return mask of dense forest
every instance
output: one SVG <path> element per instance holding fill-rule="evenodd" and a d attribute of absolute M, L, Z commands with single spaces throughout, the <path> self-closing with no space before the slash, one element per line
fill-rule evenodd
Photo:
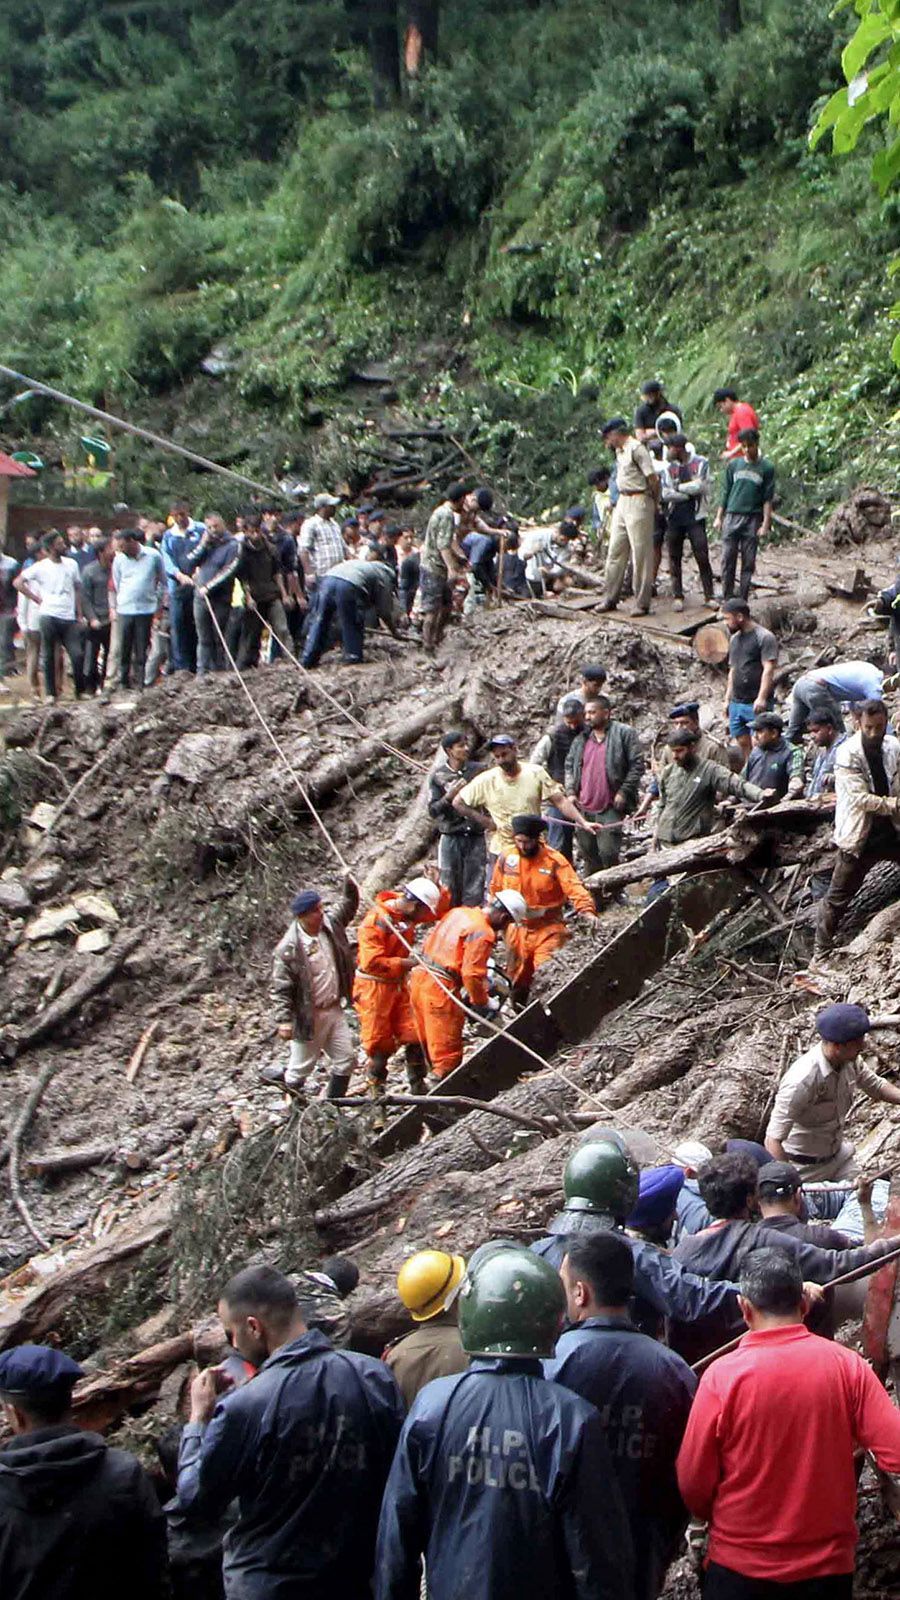
<path fill-rule="evenodd" d="M 841 79 L 840 50 L 853 28 L 820 0 L 677 0 L 661 10 L 589 0 L 266 0 L 0 0 L 0 137 L 6 153 L 0 262 L 0 349 L 6 364 L 175 435 L 182 443 L 268 479 L 284 471 L 358 486 L 365 476 L 365 415 L 380 391 L 351 381 L 365 363 L 385 363 L 401 403 L 415 416 L 440 416 L 464 433 L 477 460 L 524 507 L 535 510 L 580 492 L 598 453 L 598 418 L 631 405 L 640 379 L 657 374 L 688 409 L 697 438 L 711 443 L 721 430 L 708 402 L 714 385 L 734 381 L 761 412 L 788 503 L 809 518 L 862 474 L 895 489 L 900 451 L 888 423 L 900 404 L 900 379 L 891 362 L 889 257 L 898 240 L 899 198 L 881 198 L 869 178 L 877 125 L 846 158 L 808 146 L 810 123 Z M 67 410 L 5 389 L 0 429 L 5 446 L 57 442 L 62 453 L 80 428 Z M 190 481 L 182 467 L 141 445 L 119 444 L 114 458 L 120 493 L 154 498 Z"/>

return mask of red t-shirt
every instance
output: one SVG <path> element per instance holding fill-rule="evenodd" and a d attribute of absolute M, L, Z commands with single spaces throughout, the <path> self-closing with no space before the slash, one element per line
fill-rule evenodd
<path fill-rule="evenodd" d="M 887 1473 L 900 1473 L 900 1413 L 864 1359 L 848 1348 L 821 1338 L 799 1324 L 746 1334 L 736 1352 L 719 1359 L 701 1378 L 677 1462 L 680 1493 L 693 1516 L 710 1521 L 709 1559 L 747 1577 L 786 1583 L 852 1572 L 857 1539 L 854 1448 L 868 1448 Z"/>
<path fill-rule="evenodd" d="M 729 417 L 726 449 L 731 450 L 738 446 L 738 435 L 744 428 L 753 428 L 759 430 L 759 420 L 754 408 L 749 403 L 737 401 Z"/>

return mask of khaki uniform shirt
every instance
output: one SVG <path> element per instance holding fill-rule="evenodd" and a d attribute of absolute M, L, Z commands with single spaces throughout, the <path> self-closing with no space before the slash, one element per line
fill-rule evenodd
<path fill-rule="evenodd" d="M 860 1090 L 874 1100 L 882 1099 L 886 1081 L 865 1065 L 861 1058 L 836 1070 L 825 1059 L 820 1043 L 793 1062 L 781 1082 L 765 1136 L 779 1139 L 788 1155 L 801 1155 L 820 1161 L 835 1155 L 842 1145 L 844 1128 L 855 1093 Z"/>
<path fill-rule="evenodd" d="M 469 1358 L 463 1350 L 457 1323 L 440 1315 L 420 1325 L 388 1350 L 384 1358 L 399 1385 L 408 1410 L 423 1386 L 436 1378 L 463 1372 L 469 1364 Z"/>
<path fill-rule="evenodd" d="M 337 967 L 328 940 L 322 936 L 312 937 L 298 924 L 298 933 L 308 961 L 312 987 L 313 1002 L 316 1010 L 325 1010 L 338 1005 L 340 1000 L 340 988 Z"/>
<path fill-rule="evenodd" d="M 624 445 L 616 451 L 616 475 L 619 492 L 649 492 L 648 478 L 653 475 L 658 475 L 656 464 L 645 444 L 633 437 L 629 437 Z"/>

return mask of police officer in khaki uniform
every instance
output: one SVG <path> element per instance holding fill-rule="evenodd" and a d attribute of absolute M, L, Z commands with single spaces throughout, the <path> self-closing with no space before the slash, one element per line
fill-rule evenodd
<path fill-rule="evenodd" d="M 433 1379 L 463 1372 L 469 1364 L 462 1347 L 457 1321 L 456 1300 L 465 1272 L 465 1258 L 437 1250 L 423 1250 L 409 1257 L 400 1269 L 397 1280 L 398 1294 L 418 1327 L 387 1348 L 384 1357 L 400 1388 L 408 1409 L 422 1388 Z"/>
<path fill-rule="evenodd" d="M 605 569 L 605 598 L 601 610 L 611 610 L 617 607 L 624 580 L 629 554 L 632 559 L 635 601 L 634 615 L 649 614 L 653 582 L 654 553 L 653 540 L 656 513 L 662 486 L 648 447 L 631 434 L 624 418 L 616 417 L 607 422 L 601 430 L 602 439 L 615 454 L 618 497 L 615 509 Z"/>

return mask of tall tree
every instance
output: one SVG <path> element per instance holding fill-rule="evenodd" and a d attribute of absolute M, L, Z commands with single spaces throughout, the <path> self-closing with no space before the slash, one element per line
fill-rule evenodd
<path fill-rule="evenodd" d="M 440 0 L 409 0 L 407 11 L 407 22 L 404 46 L 404 65 L 408 77 L 416 77 L 427 63 L 436 59 L 438 45 Z"/>

